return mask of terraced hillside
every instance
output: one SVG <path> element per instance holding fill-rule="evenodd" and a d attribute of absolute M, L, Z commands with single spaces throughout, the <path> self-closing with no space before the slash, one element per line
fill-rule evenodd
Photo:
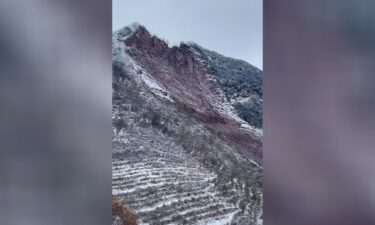
<path fill-rule="evenodd" d="M 235 115 L 231 108 L 222 108 L 228 104 L 220 101 L 222 92 L 213 75 L 208 74 L 199 56 L 188 46 L 182 46 L 171 49 L 159 39 L 150 36 L 143 26 L 133 25 L 114 33 L 112 38 L 113 52 L 113 195 L 124 200 L 131 210 L 135 211 L 141 224 L 230 224 L 262 224 L 262 183 L 261 148 L 262 136 L 257 130 Z M 212 96 L 201 101 L 197 97 L 202 91 L 207 92 L 207 96 Z M 181 70 L 185 77 L 186 87 L 181 80 Z M 227 134 L 235 134 L 232 138 Z M 201 109 L 195 109 L 198 104 Z M 185 59 L 190 62 L 185 64 Z M 247 151 L 247 146 L 252 146 Z M 244 140 L 248 141 L 245 145 Z"/>
<path fill-rule="evenodd" d="M 233 215 L 238 209 L 231 203 L 221 196 L 212 183 L 217 177 L 217 175 L 202 167 L 198 160 L 183 151 L 181 147 L 175 144 L 173 140 L 165 136 L 157 134 L 158 131 L 143 129 L 136 132 L 130 130 L 122 131 L 118 137 L 116 147 L 119 147 L 114 151 L 113 168 L 113 194 L 125 198 L 129 206 L 137 212 L 143 223 L 150 223 L 158 221 L 160 225 L 174 223 L 181 224 L 185 221 L 193 222 L 207 219 L 222 220 L 230 220 Z M 156 140 L 155 136 L 159 136 Z"/>

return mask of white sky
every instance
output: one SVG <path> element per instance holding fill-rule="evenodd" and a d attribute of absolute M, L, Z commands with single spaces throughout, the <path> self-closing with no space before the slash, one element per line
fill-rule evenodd
<path fill-rule="evenodd" d="M 172 44 L 177 44 L 181 41 L 192 41 L 208 49 L 213 50 L 221 54 L 235 58 L 242 59 L 261 69 L 263 68 L 263 7 L 262 0 L 113 0 L 113 25 L 112 30 L 116 30 L 133 22 L 138 22 L 143 25 L 152 33 L 167 40 Z"/>

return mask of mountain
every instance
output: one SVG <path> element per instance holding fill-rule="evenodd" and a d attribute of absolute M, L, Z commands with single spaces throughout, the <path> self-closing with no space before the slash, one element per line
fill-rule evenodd
<path fill-rule="evenodd" d="M 137 215 L 140 224 L 262 224 L 263 202 L 262 179 L 263 175 L 262 160 L 262 144 L 263 140 L 262 121 L 263 76 L 262 71 L 241 60 L 229 58 L 204 48 L 194 43 L 182 43 L 178 46 L 170 46 L 163 40 L 153 35 L 143 25 L 133 24 L 112 33 L 113 78 L 113 195 L 118 199 L 122 199 Z"/>

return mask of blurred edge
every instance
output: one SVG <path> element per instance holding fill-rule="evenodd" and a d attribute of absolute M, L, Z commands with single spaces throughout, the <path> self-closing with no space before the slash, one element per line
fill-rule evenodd
<path fill-rule="evenodd" d="M 265 134 L 264 138 L 265 192 L 265 225 L 339 225 L 375 224 L 375 100 L 374 54 L 375 50 L 375 18 L 373 12 L 375 1 L 367 0 L 284 0 L 264 0 L 264 59 L 265 89 Z"/>
<path fill-rule="evenodd" d="M 69 224 L 111 224 L 111 218 L 111 45 L 111 1 L 73 1 L 21 0 L 0 2 L 1 49 L 0 54 L 1 87 L 0 92 L 0 139 L 0 224 L 14 225 Z M 265 141 L 264 145 L 265 167 L 265 224 L 327 225 L 375 224 L 375 195 L 374 162 L 375 112 L 374 99 L 375 95 L 374 68 L 374 18 L 371 13 L 375 2 L 368 0 L 312 0 L 305 1 L 291 0 L 264 0 Z"/>
<path fill-rule="evenodd" d="M 0 1 L 0 73 L 0 121 L 0 224 L 9 225 L 38 225 L 49 224 L 66 225 L 85 224 L 96 225 L 111 224 L 111 65 L 111 1 L 85 0 L 48 1 L 43 0 Z"/>

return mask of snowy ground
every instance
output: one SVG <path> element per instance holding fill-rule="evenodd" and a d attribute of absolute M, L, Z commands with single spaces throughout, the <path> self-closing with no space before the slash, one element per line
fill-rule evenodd
<path fill-rule="evenodd" d="M 144 129 L 137 132 L 122 131 L 114 140 L 113 177 L 113 195 L 124 198 L 128 205 L 140 216 L 142 224 L 151 224 L 156 221 L 162 224 L 181 224 L 182 221 L 189 221 L 194 224 L 219 224 L 223 225 L 230 221 L 234 213 L 238 211 L 234 204 L 227 202 L 227 198 L 223 198 L 215 188 L 213 181 L 217 176 L 204 168 L 190 155 L 187 155 L 182 149 L 166 137 L 151 130 Z"/>

